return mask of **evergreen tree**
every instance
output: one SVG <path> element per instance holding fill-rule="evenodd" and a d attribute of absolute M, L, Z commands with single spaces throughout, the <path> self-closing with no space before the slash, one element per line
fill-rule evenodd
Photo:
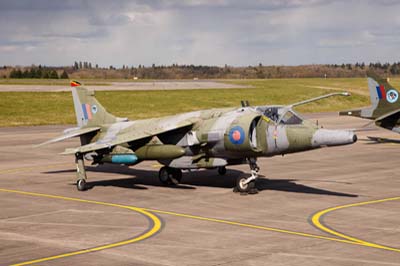
<path fill-rule="evenodd" d="M 30 74 L 28 70 L 26 69 L 25 69 L 22 74 L 22 78 L 30 78 Z"/>
<path fill-rule="evenodd" d="M 54 70 L 50 71 L 50 73 L 49 78 L 52 79 L 58 79 L 59 78 L 57 72 Z"/>
<path fill-rule="evenodd" d="M 16 78 L 16 70 L 13 69 L 10 73 L 9 76 L 9 78 Z"/>
<path fill-rule="evenodd" d="M 32 78 L 38 78 L 37 75 L 37 73 L 36 68 L 31 68 L 30 71 L 29 75 L 31 79 Z"/>
<path fill-rule="evenodd" d="M 36 71 L 35 78 L 43 78 L 43 72 L 41 67 L 39 64 L 39 67 Z"/>
<path fill-rule="evenodd" d="M 68 79 L 69 77 L 66 71 L 64 69 L 60 77 L 60 79 Z"/>

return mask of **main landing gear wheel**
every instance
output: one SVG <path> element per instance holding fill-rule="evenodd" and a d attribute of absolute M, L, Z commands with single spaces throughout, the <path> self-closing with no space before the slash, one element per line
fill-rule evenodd
<path fill-rule="evenodd" d="M 256 158 L 250 158 L 248 159 L 251 172 L 251 176 L 249 177 L 239 177 L 236 182 L 236 186 L 234 190 L 234 191 L 239 192 L 242 194 L 257 194 L 258 192 L 257 187 L 256 189 L 255 183 L 258 177 L 259 168 L 256 162 Z"/>
<path fill-rule="evenodd" d="M 167 185 L 173 185 L 171 184 L 177 185 L 179 184 L 182 178 L 182 172 L 180 169 L 167 167 L 162 167 L 159 171 L 159 179 L 162 184 Z"/>
<path fill-rule="evenodd" d="M 222 167 L 218 167 L 218 171 L 219 175 L 225 175 L 227 171 L 225 166 L 220 166 Z"/>
<path fill-rule="evenodd" d="M 79 179 L 76 184 L 78 191 L 85 191 L 87 189 L 86 185 L 86 181 L 83 179 Z"/>

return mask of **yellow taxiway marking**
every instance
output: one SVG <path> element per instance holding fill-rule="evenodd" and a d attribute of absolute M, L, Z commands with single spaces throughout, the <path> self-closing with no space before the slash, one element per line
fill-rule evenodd
<path fill-rule="evenodd" d="M 199 220 L 219 223 L 256 229 L 275 232 L 282 233 L 310 238 L 326 240 L 351 244 L 356 245 L 362 245 L 364 244 L 348 240 L 337 238 L 323 236 L 306 233 L 289 230 L 282 229 L 263 226 L 251 224 L 232 221 L 219 219 L 200 216 L 192 215 L 160 210 L 144 208 L 144 210 L 155 213 L 162 214 L 170 215 L 187 218 Z"/>
<path fill-rule="evenodd" d="M 331 211 L 343 208 L 382 202 L 400 199 L 400 197 L 350 204 L 331 208 L 320 212 L 313 216 L 313 223 L 319 228 L 327 232 L 332 233 L 341 238 L 330 237 L 289 230 L 282 229 L 263 226 L 220 219 L 180 213 L 168 211 L 130 206 L 83 199 L 52 195 L 46 194 L 21 191 L 0 188 L 0 192 L 7 192 L 21 194 L 25 195 L 42 197 L 89 203 L 122 208 L 132 210 L 140 213 L 150 218 L 153 222 L 153 226 L 150 230 L 139 236 L 131 239 L 111 244 L 101 246 L 58 255 L 14 264 L 15 265 L 26 265 L 73 256 L 120 246 L 137 242 L 150 237 L 157 233 L 161 228 L 161 222 L 158 217 L 151 213 L 155 213 L 205 221 L 213 222 L 230 225 L 248 228 L 281 233 L 298 236 L 343 243 L 354 245 L 364 246 L 392 251 L 400 252 L 400 249 L 393 248 L 368 242 L 339 233 L 331 229 L 327 228 L 319 222 L 320 218 L 325 214 Z"/>
<path fill-rule="evenodd" d="M 33 264 L 67 257 L 98 251 L 121 246 L 137 242 L 149 238 L 161 230 L 162 224 L 159 218 L 155 215 L 147 211 L 142 208 L 131 206 L 109 203 L 97 201 L 53 195 L 46 194 L 21 191 L 8 189 L 4 189 L 0 188 L 0 192 L 16 193 L 18 194 L 48 198 L 65 200 L 79 202 L 102 205 L 106 206 L 115 207 L 132 210 L 145 216 L 151 220 L 153 224 L 151 228 L 140 235 L 130 239 L 110 244 L 100 246 L 67 253 L 34 260 L 13 264 L 14 266 L 25 265 Z"/>
<path fill-rule="evenodd" d="M 318 228 L 328 233 L 330 233 L 341 238 L 329 237 L 282 229 L 244 223 L 226 220 L 205 217 L 160 210 L 143 208 L 138 207 L 86 200 L 77 198 L 71 198 L 60 196 L 5 189 L 0 188 L 0 192 L 10 192 L 34 196 L 39 196 L 43 197 L 61 199 L 74 201 L 90 203 L 123 208 L 133 210 L 142 213 L 151 219 L 154 224 L 151 230 L 142 235 L 132 239 L 116 243 L 89 249 L 68 253 L 32 261 L 16 264 L 14 265 L 24 265 L 71 256 L 77 255 L 133 243 L 147 238 L 158 232 L 161 228 L 161 221 L 154 215 L 150 212 L 200 220 L 232 225 L 262 230 L 282 233 L 311 238 L 325 240 L 350 244 L 370 247 L 392 251 L 400 252 L 400 249 L 380 245 L 362 240 L 340 233 L 328 228 L 321 223 L 320 220 L 323 215 L 334 210 L 355 206 L 359 206 L 393 200 L 399 200 L 400 197 L 391 198 L 364 202 L 351 204 L 330 208 L 316 213 L 312 218 L 312 223 Z M 66 165 L 68 164 L 56 164 L 52 165 L 47 165 L 25 168 L 7 169 L 9 170 L 0 171 L 0 174 L 5 173 L 29 170 L 40 168 L 49 168 L 53 166 Z"/>
<path fill-rule="evenodd" d="M 366 205 L 391 201 L 400 200 L 400 197 L 391 197 L 393 198 L 388 198 L 376 200 L 362 202 L 333 207 L 320 211 L 313 215 L 311 219 L 312 224 L 319 229 L 332 235 L 357 243 L 367 246 L 372 247 L 379 249 L 389 250 L 391 251 L 400 252 L 400 248 L 394 248 L 374 243 L 363 240 L 350 236 L 344 234 L 336 231 L 324 225 L 321 221 L 322 217 L 327 214 L 334 211 L 346 208 Z"/>
<path fill-rule="evenodd" d="M 152 164 L 152 167 L 156 169 L 159 169 L 164 166 L 160 164 Z"/>

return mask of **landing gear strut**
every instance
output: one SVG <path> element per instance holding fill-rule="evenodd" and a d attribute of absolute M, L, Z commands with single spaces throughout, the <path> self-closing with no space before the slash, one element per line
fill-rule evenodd
<path fill-rule="evenodd" d="M 83 155 L 79 153 L 78 153 L 76 154 L 75 155 L 75 159 L 77 171 L 76 173 L 77 177 L 77 183 L 76 181 L 77 190 L 79 191 L 83 191 L 87 190 L 86 180 L 87 178 L 84 163 Z"/>
<path fill-rule="evenodd" d="M 182 173 L 181 169 L 174 168 L 168 167 L 162 167 L 159 171 L 159 179 L 162 184 L 167 185 L 173 185 L 171 184 L 177 185 L 179 184 L 182 178 Z"/>
<path fill-rule="evenodd" d="M 251 176 L 249 177 L 240 177 L 237 179 L 235 191 L 242 193 L 255 194 L 259 192 L 255 186 L 255 182 L 258 177 L 258 174 L 260 169 L 258 165 L 257 166 L 256 158 L 249 158 L 248 160 L 251 171 Z"/>

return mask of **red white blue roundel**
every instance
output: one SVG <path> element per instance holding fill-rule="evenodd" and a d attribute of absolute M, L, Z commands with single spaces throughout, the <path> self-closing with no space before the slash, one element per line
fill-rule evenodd
<path fill-rule="evenodd" d="M 231 143 L 239 145 L 244 143 L 245 137 L 245 133 L 243 129 L 239 126 L 234 126 L 236 127 L 231 128 L 229 132 L 229 139 Z"/>
<path fill-rule="evenodd" d="M 98 109 L 96 105 L 94 105 L 96 104 L 92 105 L 91 109 L 93 114 L 97 113 Z"/>
<path fill-rule="evenodd" d="M 397 101 L 399 96 L 397 91 L 393 89 L 392 89 L 388 91 L 386 95 L 386 98 L 389 103 L 393 103 Z"/>

